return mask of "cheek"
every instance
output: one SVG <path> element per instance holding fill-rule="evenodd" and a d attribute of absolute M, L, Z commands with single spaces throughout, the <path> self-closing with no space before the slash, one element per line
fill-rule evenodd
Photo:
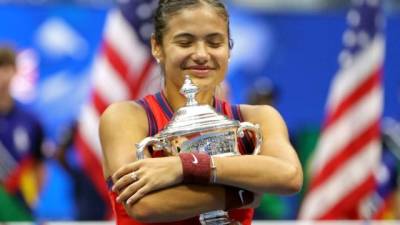
<path fill-rule="evenodd" d="M 180 70 L 180 62 L 176 59 L 178 58 L 170 58 L 165 61 L 164 69 L 165 69 L 164 73 L 167 75 L 173 76 L 172 77 L 172 79 L 176 79 L 177 76 L 178 78 L 178 74 Z"/>
<path fill-rule="evenodd" d="M 168 49 L 168 54 L 165 55 L 169 55 L 165 58 L 165 64 L 166 68 L 177 69 L 179 69 L 182 63 L 187 55 L 175 49 Z"/>
<path fill-rule="evenodd" d="M 180 77 L 184 77 L 181 74 L 181 64 L 183 60 L 182 57 L 179 56 L 175 54 L 169 54 L 168 57 L 165 58 L 164 65 L 164 74 L 166 77 L 168 79 L 179 83 L 181 79 Z"/>
<path fill-rule="evenodd" d="M 229 60 L 228 56 L 225 54 L 221 55 L 217 55 L 216 57 L 216 61 L 217 60 L 221 70 L 226 71 L 228 66 Z"/>
<path fill-rule="evenodd" d="M 229 59 L 229 50 L 227 49 L 222 49 L 218 51 L 215 51 L 213 54 L 215 57 L 217 61 L 221 63 L 221 66 L 227 64 Z"/>

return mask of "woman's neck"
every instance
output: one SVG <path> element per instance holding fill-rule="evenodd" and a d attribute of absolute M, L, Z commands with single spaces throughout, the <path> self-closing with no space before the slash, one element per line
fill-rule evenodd
<path fill-rule="evenodd" d="M 165 87 L 163 91 L 165 96 L 167 99 L 174 112 L 185 105 L 187 101 L 185 97 L 180 92 L 180 91 L 175 88 L 169 88 Z M 214 96 L 214 92 L 212 91 L 199 91 L 196 96 L 196 99 L 199 105 L 205 105 L 203 104 L 213 105 Z"/>

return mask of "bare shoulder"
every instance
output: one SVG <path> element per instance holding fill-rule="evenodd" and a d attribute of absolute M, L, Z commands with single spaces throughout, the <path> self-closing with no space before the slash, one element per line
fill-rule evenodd
<path fill-rule="evenodd" d="M 107 107 L 105 111 L 102 113 L 102 117 L 106 117 L 112 115 L 110 114 L 115 114 L 119 115 L 127 113 L 129 114 L 132 113 L 145 113 L 144 109 L 139 104 L 134 101 L 121 101 L 123 102 L 119 102 L 113 103 Z"/>
<path fill-rule="evenodd" d="M 103 165 L 105 176 L 109 176 L 110 175 L 123 165 L 136 160 L 136 152 L 135 145 L 146 136 L 148 131 L 147 116 L 145 110 L 138 104 L 134 102 L 127 102 L 112 103 L 103 113 L 100 119 L 99 134 L 103 155 Z"/>
<path fill-rule="evenodd" d="M 124 128 L 124 127 L 128 128 L 133 126 L 133 127 L 146 130 L 147 128 L 147 116 L 145 111 L 142 106 L 137 103 L 133 101 L 122 101 L 124 102 L 119 102 L 111 104 L 102 114 L 100 120 L 100 126 L 117 126 L 120 128 Z"/>
<path fill-rule="evenodd" d="M 267 105 L 240 105 L 241 113 L 244 121 L 246 121 L 261 125 L 265 131 L 271 134 L 280 134 L 286 137 L 288 136 L 287 128 L 284 120 L 278 111 L 274 107 Z"/>
<path fill-rule="evenodd" d="M 254 122 L 262 122 L 258 120 L 270 120 L 281 119 L 281 115 L 280 114 L 274 107 L 267 105 L 251 105 L 241 104 L 240 107 L 241 113 L 245 121 Z"/>

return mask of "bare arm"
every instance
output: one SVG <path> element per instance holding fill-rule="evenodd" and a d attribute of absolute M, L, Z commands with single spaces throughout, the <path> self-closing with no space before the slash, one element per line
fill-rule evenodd
<path fill-rule="evenodd" d="M 217 169 L 217 183 L 227 185 L 236 186 L 259 193 L 265 193 L 263 192 L 282 194 L 291 194 L 299 191 L 302 185 L 303 176 L 302 169 L 295 151 L 289 141 L 287 129 L 283 120 L 277 111 L 269 106 L 258 106 L 242 105 L 241 111 L 245 121 L 255 123 L 260 125 L 263 133 L 263 142 L 260 155 L 257 156 L 249 155 L 234 157 L 215 157 L 215 161 Z"/>
<path fill-rule="evenodd" d="M 106 176 L 114 175 L 113 180 L 118 181 L 119 186 L 125 183 L 127 187 L 122 190 L 116 190 L 119 194 L 119 198 L 126 199 L 134 199 L 131 204 L 125 204 L 128 214 L 142 221 L 150 222 L 169 221 L 179 220 L 197 215 L 202 212 L 225 208 L 225 189 L 221 186 L 195 186 L 179 185 L 182 180 L 182 170 L 179 157 L 168 157 L 136 161 L 134 145 L 145 137 L 147 133 L 147 119 L 144 111 L 138 106 L 121 106 L 117 105 L 106 111 L 101 120 L 100 133 L 105 159 Z M 263 131 L 264 141 L 260 156 L 244 156 L 220 158 L 215 159 L 217 167 L 217 180 L 218 184 L 235 186 L 261 193 L 265 192 L 280 193 L 294 193 L 301 187 L 302 174 L 297 157 L 289 142 L 286 127 L 276 111 L 268 107 L 260 107 L 244 106 L 243 113 L 245 120 L 260 124 Z M 133 170 L 141 178 L 137 181 L 131 181 L 129 175 Z M 133 146 L 128 150 L 126 146 Z M 133 120 L 131 115 L 136 115 Z M 118 127 L 118 132 L 114 130 Z"/>
<path fill-rule="evenodd" d="M 190 218 L 198 215 L 202 213 L 214 210 L 223 209 L 225 206 L 225 189 L 221 186 L 211 186 L 189 185 L 181 185 L 170 188 L 164 189 L 159 191 L 150 193 L 138 201 L 138 202 L 131 205 L 124 205 L 129 213 L 137 219 L 144 222 L 170 222 Z"/>
<path fill-rule="evenodd" d="M 166 188 L 160 188 L 161 190 L 150 193 L 142 192 L 139 193 L 140 200 L 131 204 L 127 204 L 123 201 L 126 210 L 129 215 L 141 221 L 147 222 L 174 221 L 192 217 L 202 212 L 218 209 L 223 209 L 225 205 L 225 192 L 223 186 L 214 186 L 178 185 L 182 175 L 182 171 L 181 164 L 177 156 L 137 161 L 142 168 L 143 174 L 139 174 L 140 179 L 132 185 L 141 184 L 138 182 L 145 182 L 153 175 L 144 172 L 147 167 L 156 165 L 159 172 L 166 175 L 156 177 L 158 182 L 162 182 L 171 177 L 173 187 Z M 135 144 L 146 137 L 148 130 L 146 112 L 136 103 L 126 102 L 114 104 L 107 109 L 103 114 L 100 121 L 100 137 L 104 158 L 103 163 L 104 173 L 106 177 L 110 177 L 118 170 L 122 168 L 130 169 L 129 165 L 136 161 L 136 153 Z M 175 177 L 168 175 L 167 171 L 173 171 Z M 128 192 L 128 190 L 117 190 L 118 193 Z M 157 163 L 151 163 L 157 160 Z"/>

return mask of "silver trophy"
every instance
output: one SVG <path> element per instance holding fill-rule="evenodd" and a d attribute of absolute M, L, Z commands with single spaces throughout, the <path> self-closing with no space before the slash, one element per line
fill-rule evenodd
<path fill-rule="evenodd" d="M 144 159 L 144 150 L 151 145 L 154 151 L 162 150 L 166 151 L 167 155 L 176 155 L 181 152 L 202 152 L 217 157 L 222 157 L 240 155 L 237 142 L 238 137 L 243 138 L 245 130 L 253 131 L 256 139 L 256 146 L 253 152 L 254 155 L 259 154 L 262 141 L 262 136 L 259 126 L 248 122 L 242 122 L 235 120 L 230 120 L 225 116 L 217 113 L 213 108 L 208 105 L 199 105 L 195 98 L 199 88 L 193 84 L 189 76 L 186 76 L 185 81 L 180 91 L 187 99 L 186 105 L 178 110 L 164 129 L 152 137 L 147 137 L 137 144 L 137 160 Z M 222 210 L 217 210 L 201 214 L 199 218 L 202 225 L 241 224 L 230 219 L 227 212 Z"/>

